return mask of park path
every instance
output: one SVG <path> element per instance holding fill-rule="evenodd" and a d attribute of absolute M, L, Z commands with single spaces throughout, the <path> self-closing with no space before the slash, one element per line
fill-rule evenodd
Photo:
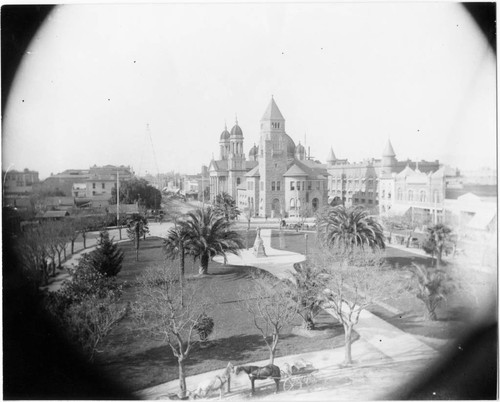
<path fill-rule="evenodd" d="M 437 352 L 411 335 L 407 334 L 367 311 L 363 311 L 355 330 L 361 337 L 352 345 L 353 367 L 343 367 L 344 347 L 275 358 L 275 364 L 281 366 L 285 363 L 291 364 L 301 358 L 310 362 L 319 370 L 317 376 L 322 381 L 316 386 L 274 394 L 274 382 L 267 380 L 256 383 L 256 400 L 364 400 L 385 399 L 394 393 L 398 385 L 406 384 L 425 369 L 438 356 Z M 227 255 L 227 264 L 241 266 L 254 266 L 267 271 L 280 278 L 288 278 L 295 262 L 303 262 L 306 258 L 300 254 L 284 250 L 279 250 L 271 248 L 271 229 L 261 229 L 261 235 L 267 256 L 256 257 L 252 249 L 242 250 L 239 256 Z M 165 399 L 179 391 L 178 379 L 136 392 L 137 396 L 144 399 Z M 235 399 L 239 400 L 248 398 L 250 384 L 246 375 L 242 374 L 231 378 L 231 394 L 226 395 L 223 399 Z M 194 390 L 198 384 L 213 378 L 223 370 L 217 370 L 187 377 L 186 381 L 188 390 Z M 262 366 L 268 364 L 267 360 L 247 364 Z M 223 257 L 214 257 L 215 262 L 225 263 Z M 218 393 L 211 396 L 217 397 Z"/>

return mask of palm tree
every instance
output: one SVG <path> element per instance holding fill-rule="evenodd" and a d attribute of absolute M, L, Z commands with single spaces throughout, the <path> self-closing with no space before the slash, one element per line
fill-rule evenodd
<path fill-rule="evenodd" d="M 231 224 L 225 217 L 218 214 L 210 207 L 203 209 L 198 209 L 187 214 L 185 220 L 188 226 L 190 241 L 190 249 L 195 258 L 200 258 L 200 263 L 199 274 L 208 274 L 208 265 L 210 258 L 218 255 L 226 257 L 226 253 L 239 254 L 239 250 L 244 247 L 243 241 L 241 237 L 237 232 L 230 230 Z"/>
<path fill-rule="evenodd" d="M 339 205 L 328 209 L 318 218 L 318 234 L 323 243 L 329 247 L 337 247 L 341 250 L 346 251 L 350 253 L 356 246 L 363 248 L 367 245 L 373 249 L 380 248 L 385 248 L 385 242 L 382 227 L 369 212 L 361 207 L 347 207 Z"/>
<path fill-rule="evenodd" d="M 283 280 L 291 290 L 291 295 L 298 303 L 299 307 L 297 313 L 303 318 L 303 327 L 308 330 L 314 330 L 315 326 L 314 317 L 321 311 L 320 307 L 321 301 L 320 295 L 321 291 L 321 280 L 323 272 L 310 264 L 295 263 L 293 266 L 294 270 L 290 272 L 292 278 Z"/>
<path fill-rule="evenodd" d="M 240 215 L 240 212 L 233 197 L 231 197 L 226 191 L 216 195 L 214 208 L 217 213 L 225 217 L 227 221 L 233 220 Z"/>
<path fill-rule="evenodd" d="M 437 320 L 436 310 L 442 302 L 446 300 L 446 295 L 452 290 L 452 286 L 445 272 L 435 268 L 427 267 L 421 264 L 417 264 L 413 263 L 413 269 L 411 270 L 417 286 L 415 289 L 417 298 L 421 300 L 425 304 L 426 310 L 426 318 L 433 321 Z"/>
<path fill-rule="evenodd" d="M 140 260 L 139 259 L 139 252 L 140 238 L 146 235 L 149 231 L 147 219 L 143 216 L 139 214 L 134 214 L 132 218 L 128 220 L 127 227 L 127 234 L 131 240 L 135 241 L 136 249 L 136 261 Z"/>
<path fill-rule="evenodd" d="M 433 256 L 436 256 L 436 265 L 440 268 L 442 261 L 442 254 L 446 244 L 446 242 L 449 238 L 452 231 L 449 227 L 441 223 L 435 225 L 428 228 L 428 237 L 423 245 L 423 248 L 425 252 Z"/>

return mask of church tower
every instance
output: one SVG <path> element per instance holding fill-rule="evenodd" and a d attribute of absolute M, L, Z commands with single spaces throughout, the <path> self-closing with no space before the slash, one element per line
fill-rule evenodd
<path fill-rule="evenodd" d="M 244 139 L 242 131 L 236 119 L 235 124 L 231 130 L 229 138 L 228 167 L 229 174 L 228 181 L 228 192 L 237 202 L 237 192 L 236 190 L 237 186 L 241 184 L 245 172 L 245 155 L 243 149 L 243 141 Z"/>
<path fill-rule="evenodd" d="M 382 154 L 381 169 L 380 175 L 390 175 L 394 170 L 397 161 L 395 157 L 396 155 L 394 151 L 391 143 L 389 139 L 388 140 L 384 150 Z"/>
<path fill-rule="evenodd" d="M 230 142 L 230 134 L 227 129 L 227 128 L 226 124 L 224 130 L 221 134 L 220 137 L 220 143 L 219 141 L 220 147 L 220 160 L 227 160 L 229 152 Z"/>
<path fill-rule="evenodd" d="M 278 107 L 273 97 L 272 97 L 268 106 L 261 119 L 260 131 L 259 158 L 260 189 L 259 212 L 260 216 L 274 216 L 282 210 L 286 210 L 284 205 L 285 185 L 283 174 L 287 171 L 287 161 L 291 150 L 292 159 L 295 150 L 295 146 L 285 132 L 285 120 Z"/>

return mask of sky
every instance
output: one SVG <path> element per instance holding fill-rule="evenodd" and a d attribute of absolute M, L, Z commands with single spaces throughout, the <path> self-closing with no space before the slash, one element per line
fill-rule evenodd
<path fill-rule="evenodd" d="M 248 3 L 63 5 L 55 8 L 28 47 L 13 84 L 2 120 L 2 170 L 27 168 L 39 171 L 41 179 L 67 169 L 85 169 L 95 164 L 129 165 L 139 174 L 173 171 L 194 174 L 219 155 L 219 137 L 226 123 L 230 130 L 237 120 L 245 137 L 244 153 L 259 141 L 260 119 L 273 95 L 286 121 L 286 132 L 297 142 L 310 147 L 311 155 L 324 162 L 331 146 L 337 157 L 354 162 L 367 158 L 379 158 L 389 138 L 399 159 L 436 160 L 465 170 L 496 166 L 496 59 L 483 35 L 459 3 L 420 2 L 416 3 Z"/>

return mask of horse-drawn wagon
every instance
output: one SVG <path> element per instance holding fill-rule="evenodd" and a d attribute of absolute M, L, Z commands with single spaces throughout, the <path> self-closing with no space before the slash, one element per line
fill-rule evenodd
<path fill-rule="evenodd" d="M 297 388 L 299 389 L 303 387 L 313 385 L 318 381 L 314 374 L 314 373 L 318 371 L 310 362 L 300 361 L 290 365 L 285 362 L 284 368 L 281 372 L 281 378 L 283 381 L 283 387 L 284 391 L 288 391 Z"/>

